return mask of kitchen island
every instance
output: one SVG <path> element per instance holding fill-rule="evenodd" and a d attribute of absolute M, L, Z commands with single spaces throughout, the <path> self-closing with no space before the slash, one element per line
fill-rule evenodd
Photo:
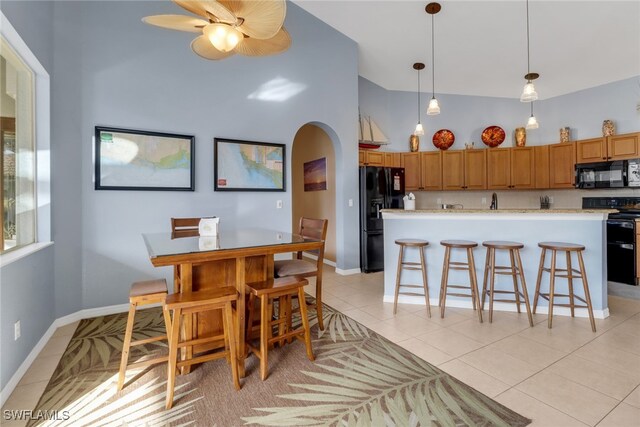
<path fill-rule="evenodd" d="M 437 307 L 444 254 L 444 249 L 438 242 L 449 239 L 460 239 L 477 241 L 479 246 L 474 251 L 478 285 L 481 292 L 486 252 L 481 242 L 488 240 L 509 240 L 524 243 L 521 253 L 527 288 L 532 304 L 534 295 L 541 250 L 537 242 L 548 241 L 559 241 L 583 244 L 587 248 L 583 253 L 595 318 L 604 318 L 609 315 L 607 301 L 607 261 L 606 224 L 607 216 L 616 210 L 529 210 L 525 209 L 481 210 L 462 209 L 446 210 L 418 210 L 410 211 L 390 209 L 381 211 L 384 222 L 384 302 L 393 302 L 399 249 L 395 239 L 408 238 L 426 239 L 430 244 L 425 251 L 426 257 L 431 305 Z M 449 284 L 467 284 L 469 279 L 467 271 L 452 271 L 449 275 Z M 447 297 L 447 307 L 472 308 L 470 298 Z M 496 276 L 496 290 L 513 290 L 513 284 L 509 276 Z M 402 283 L 421 284 L 420 272 L 404 270 Z M 496 251 L 496 265 L 509 265 L 508 251 Z M 412 296 L 401 295 L 398 302 L 424 304 L 424 298 Z M 516 304 L 495 302 L 493 310 L 516 311 Z M 556 293 L 567 293 L 567 279 L 556 277 Z M 545 315 L 548 311 L 548 301 L 539 298 L 537 312 Z M 405 251 L 405 258 L 410 261 L 418 261 L 418 250 Z M 568 307 L 554 307 L 554 315 L 571 315 Z M 544 273 L 541 291 L 548 292 L 549 275 Z M 465 260 L 464 253 L 453 250 L 451 260 Z M 575 294 L 583 296 L 581 281 L 574 280 Z M 558 268 L 566 268 L 566 257 L 558 255 Z M 576 316 L 587 317 L 586 309 L 576 309 Z M 562 298 L 556 301 L 564 304 L 568 299 Z M 549 267 L 550 255 L 544 264 Z M 574 254 L 573 263 L 577 264 Z"/>

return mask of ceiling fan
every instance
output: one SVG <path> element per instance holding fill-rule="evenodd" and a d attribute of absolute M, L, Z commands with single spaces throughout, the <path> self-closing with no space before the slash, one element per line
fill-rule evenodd
<path fill-rule="evenodd" d="M 148 16 L 142 19 L 144 23 L 164 28 L 201 34 L 192 41 L 191 48 L 196 54 L 206 59 L 215 60 L 224 59 L 237 53 L 248 56 L 264 56 L 280 53 L 288 49 L 291 43 L 290 35 L 283 26 L 286 13 L 286 0 L 172 0 L 179 6 L 202 18 L 180 15 L 160 15 Z"/>

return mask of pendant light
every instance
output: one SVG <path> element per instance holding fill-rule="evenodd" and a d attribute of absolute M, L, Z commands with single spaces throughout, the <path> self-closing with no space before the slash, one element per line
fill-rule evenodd
<path fill-rule="evenodd" d="M 432 57 L 432 97 L 429 103 L 427 111 L 427 115 L 435 115 L 440 114 L 440 108 L 437 100 L 435 97 L 435 57 L 434 48 L 435 44 L 434 39 L 434 15 L 438 13 L 441 9 L 441 5 L 437 2 L 433 2 L 426 5 L 425 11 L 431 16 L 431 23 L 432 35 L 431 39 L 432 43 L 431 49 Z"/>
<path fill-rule="evenodd" d="M 539 125 L 535 116 L 534 117 L 533 108 L 533 102 L 531 102 L 530 105 L 531 114 L 527 122 L 526 127 L 527 130 L 538 129 Z"/>
<path fill-rule="evenodd" d="M 523 92 L 520 98 L 520 102 L 532 102 L 538 99 L 538 95 L 535 89 L 534 82 L 532 81 L 540 77 L 538 73 L 532 73 L 530 70 L 530 51 L 529 28 L 529 0 L 526 0 L 526 17 L 527 39 L 527 73 L 524 77 L 527 82 L 524 87 Z"/>
<path fill-rule="evenodd" d="M 418 115 L 418 119 L 416 127 L 413 135 L 420 136 L 424 135 L 424 131 L 423 126 L 421 123 L 420 116 L 421 107 L 420 100 L 421 96 L 420 87 L 420 71 L 425 68 L 425 63 L 413 63 L 413 69 L 417 70 L 418 80 L 417 88 Z"/>

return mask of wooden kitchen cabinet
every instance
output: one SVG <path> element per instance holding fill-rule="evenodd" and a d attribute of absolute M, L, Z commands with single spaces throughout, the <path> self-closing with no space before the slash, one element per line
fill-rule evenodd
<path fill-rule="evenodd" d="M 511 188 L 511 169 L 510 148 L 489 148 L 487 155 L 487 189 L 506 189 Z"/>
<path fill-rule="evenodd" d="M 420 152 L 421 185 L 421 189 L 426 190 L 442 190 L 442 153 L 439 149 L 438 151 Z"/>
<path fill-rule="evenodd" d="M 479 150 L 464 150 L 464 182 L 465 180 L 464 189 L 476 190 L 483 189 L 487 189 L 487 153 L 488 149 L 483 149 Z"/>
<path fill-rule="evenodd" d="M 405 191 L 415 191 L 420 189 L 421 185 L 421 175 L 420 152 L 403 152 L 401 155 L 401 165 L 405 170 Z"/>
<path fill-rule="evenodd" d="M 360 166 L 376 166 L 383 167 L 385 161 L 385 157 L 384 157 L 386 153 L 367 150 L 359 150 L 359 162 Z"/>
<path fill-rule="evenodd" d="M 549 175 L 550 181 L 549 188 L 574 188 L 576 152 L 576 144 L 572 142 L 549 145 Z"/>
<path fill-rule="evenodd" d="M 598 138 L 579 140 L 575 142 L 576 148 L 576 163 L 580 164 L 585 163 L 601 162 L 607 160 L 607 146 L 605 138 L 604 137 Z"/>
<path fill-rule="evenodd" d="M 384 167 L 401 167 L 401 153 L 397 152 L 386 152 L 388 153 L 384 153 Z"/>
<path fill-rule="evenodd" d="M 534 165 L 535 165 L 534 180 L 536 189 L 546 189 L 550 188 L 550 169 L 549 148 L 548 144 L 543 146 L 534 146 L 534 158 L 535 156 Z"/>
<path fill-rule="evenodd" d="M 454 150 L 450 151 L 444 151 L 442 154 L 442 190 L 460 190 L 464 189 L 465 183 L 465 160 L 464 151 L 458 150 Z"/>
<path fill-rule="evenodd" d="M 536 168 L 535 157 L 535 151 L 533 147 L 516 147 L 509 150 L 510 152 L 510 184 L 512 189 L 531 189 L 536 188 L 535 175 Z"/>
<path fill-rule="evenodd" d="M 630 133 L 632 134 L 615 135 L 607 137 L 607 146 L 608 160 L 618 160 L 631 159 L 640 157 L 640 133 Z"/>

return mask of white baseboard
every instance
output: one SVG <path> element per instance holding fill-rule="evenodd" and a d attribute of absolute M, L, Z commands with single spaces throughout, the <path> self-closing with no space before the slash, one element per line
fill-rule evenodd
<path fill-rule="evenodd" d="M 0 390 L 0 407 L 2 407 L 22 378 L 32 364 L 58 328 L 75 322 L 83 319 L 125 312 L 129 310 L 129 304 L 120 304 L 111 306 L 81 310 L 66 316 L 60 317 L 54 321 L 28 355 L 2 390 Z"/>
<path fill-rule="evenodd" d="M 336 273 L 344 276 L 349 275 L 359 274 L 361 273 L 361 269 L 360 268 L 348 269 L 342 269 L 336 268 Z"/>
<path fill-rule="evenodd" d="M 463 300 L 459 299 L 447 299 L 446 307 L 473 309 L 470 298 Z M 413 296 L 409 295 L 399 295 L 398 302 L 405 304 L 414 304 L 425 305 L 424 297 Z M 498 302 L 494 302 L 494 311 L 517 312 L 516 304 Z M 566 316 L 571 316 L 570 307 L 554 307 L 553 315 Z M 594 318 L 601 319 L 609 317 L 609 309 L 593 310 Z M 575 317 L 582 317 L 587 318 L 588 314 L 587 309 L 575 308 Z M 536 310 L 537 314 L 548 314 L 548 305 L 538 305 Z M 384 295 L 383 301 L 389 303 L 394 303 L 394 295 Z M 439 302 L 437 298 L 430 298 L 430 304 L 433 306 L 438 306 Z M 488 307 L 488 301 L 485 307 Z"/>

